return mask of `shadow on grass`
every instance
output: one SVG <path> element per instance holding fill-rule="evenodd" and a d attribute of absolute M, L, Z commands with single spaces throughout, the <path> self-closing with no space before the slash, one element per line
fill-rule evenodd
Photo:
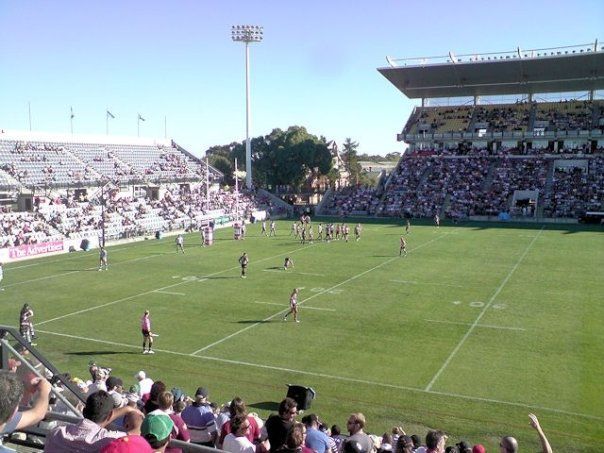
<path fill-rule="evenodd" d="M 247 407 L 256 408 L 254 409 L 269 411 L 273 411 L 277 412 L 279 408 L 279 402 L 267 401 L 263 402 L 259 402 L 255 403 L 247 404 Z"/>
<path fill-rule="evenodd" d="M 283 270 L 283 267 L 281 266 L 272 266 L 274 267 L 269 267 L 264 270 Z"/>
<path fill-rule="evenodd" d="M 270 320 L 241 320 L 239 321 L 235 321 L 239 324 L 261 324 L 274 322 Z"/>
<path fill-rule="evenodd" d="M 105 351 L 99 350 L 94 350 L 90 351 L 67 352 L 66 351 L 65 355 L 81 356 L 107 355 L 111 355 L 124 354 L 135 355 L 133 354 L 139 355 L 139 352 L 131 351 L 119 351 L 103 350 Z"/>

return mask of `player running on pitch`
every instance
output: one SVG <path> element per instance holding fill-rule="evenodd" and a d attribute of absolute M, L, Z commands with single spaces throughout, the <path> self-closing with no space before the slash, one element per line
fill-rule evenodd
<path fill-rule="evenodd" d="M 403 235 L 400 238 L 400 243 L 399 256 L 402 256 L 406 257 L 407 255 L 407 243 Z"/>
<path fill-rule="evenodd" d="M 437 229 L 439 228 L 440 224 L 440 218 L 438 214 L 439 213 L 435 214 L 434 218 L 434 222 Z"/>
<path fill-rule="evenodd" d="M 297 301 L 299 292 L 299 288 L 295 288 L 290 296 L 290 309 L 285 315 L 283 319 L 283 321 L 287 321 L 287 318 L 289 314 L 293 314 L 294 320 L 295 322 L 299 323 L 300 321 L 298 318 L 298 305 Z"/>
<path fill-rule="evenodd" d="M 409 234 L 411 225 L 409 219 L 406 220 L 405 233 L 408 234 Z"/>
<path fill-rule="evenodd" d="M 286 257 L 284 262 L 284 266 L 283 267 L 285 271 L 291 267 L 292 268 L 294 267 L 294 263 L 292 259 L 290 257 Z"/>
<path fill-rule="evenodd" d="M 361 239 L 362 227 L 360 223 L 359 223 L 355 226 L 354 231 L 356 241 L 358 241 Z"/>

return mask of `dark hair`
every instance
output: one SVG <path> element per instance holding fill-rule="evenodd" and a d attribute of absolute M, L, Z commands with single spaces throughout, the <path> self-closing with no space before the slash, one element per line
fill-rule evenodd
<path fill-rule="evenodd" d="M 186 401 L 179 400 L 173 403 L 173 410 L 178 413 L 182 412 L 186 407 L 188 405 L 184 402 Z"/>
<path fill-rule="evenodd" d="M 159 440 L 157 439 L 155 435 L 149 433 L 142 436 L 147 442 L 151 447 L 152 449 L 156 450 L 161 448 L 168 443 L 171 439 L 171 435 L 168 435 L 165 439 Z"/>
<path fill-rule="evenodd" d="M 414 434 L 411 437 L 411 439 L 413 443 L 415 449 L 419 448 L 421 445 L 421 440 L 419 436 L 420 435 Z"/>
<path fill-rule="evenodd" d="M 445 453 L 459 453 L 460 451 L 458 447 L 459 446 L 449 446 L 445 448 Z"/>
<path fill-rule="evenodd" d="M 362 445 L 357 441 L 352 440 L 348 439 L 343 443 L 342 448 L 342 452 L 345 453 L 366 453 Z"/>
<path fill-rule="evenodd" d="M 414 449 L 414 443 L 411 437 L 406 435 L 401 435 L 398 439 L 397 443 L 395 447 L 395 453 L 411 453 Z"/>
<path fill-rule="evenodd" d="M 231 401 L 229 405 L 229 412 L 232 418 L 238 414 L 245 414 L 247 413 L 247 409 L 245 403 L 240 397 L 236 396 Z"/>
<path fill-rule="evenodd" d="M 241 427 L 247 420 L 247 415 L 243 414 L 236 414 L 236 415 L 232 417 L 230 421 L 231 425 L 231 431 L 234 435 L 238 432 Z"/>
<path fill-rule="evenodd" d="M 429 431 L 426 436 L 426 445 L 429 449 L 433 449 L 437 448 L 438 444 L 443 437 L 445 436 L 443 432 L 441 431 Z"/>
<path fill-rule="evenodd" d="M 341 434 L 341 430 L 339 426 L 334 424 L 331 428 L 331 432 L 332 436 L 340 435 Z"/>
<path fill-rule="evenodd" d="M 297 408 L 297 403 L 294 399 L 287 397 L 280 403 L 279 408 L 279 415 L 282 416 L 289 413 L 293 408 Z"/>
<path fill-rule="evenodd" d="M 24 392 L 24 388 L 23 384 L 16 374 L 3 370 L 0 374 L 0 424 L 4 424 L 12 416 L 22 397 Z"/>
<path fill-rule="evenodd" d="M 113 398 L 106 391 L 100 390 L 89 395 L 82 413 L 85 418 L 93 422 L 98 423 L 105 421 L 111 413 L 114 407 Z"/>
<path fill-rule="evenodd" d="M 301 422 L 307 426 L 309 426 L 315 423 L 318 424 L 319 420 L 317 415 L 313 413 L 306 415 L 301 419 Z"/>
<path fill-rule="evenodd" d="M 162 393 L 166 391 L 166 384 L 161 381 L 155 381 L 152 385 L 151 390 L 150 388 L 149 399 L 151 401 L 158 401 L 159 395 Z"/>

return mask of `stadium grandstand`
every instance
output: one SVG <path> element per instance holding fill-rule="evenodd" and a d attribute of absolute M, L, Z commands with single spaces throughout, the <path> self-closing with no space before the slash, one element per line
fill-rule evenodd
<path fill-rule="evenodd" d="M 264 211 L 277 215 L 287 212 L 278 199 L 269 195 L 228 190 L 220 187 L 221 173 L 171 140 L 155 140 L 125 137 L 59 135 L 2 131 L 0 137 L 0 257 L 2 261 L 48 253 L 79 249 L 83 243 L 86 248 L 93 248 L 104 242 L 186 230 L 197 230 L 211 224 L 220 225 Z"/>
<path fill-rule="evenodd" d="M 377 70 L 408 98 L 422 101 L 414 109 L 396 139 L 409 146 L 394 170 L 378 187 L 351 187 L 329 194 L 321 207 L 322 213 L 349 215 L 431 217 L 437 214 L 450 219 L 548 221 L 562 222 L 601 221 L 604 216 L 604 101 L 599 90 L 604 89 L 604 47 L 597 42 L 591 44 L 554 48 L 456 56 L 453 52 L 445 56 L 400 60 L 388 59 L 389 66 Z"/>

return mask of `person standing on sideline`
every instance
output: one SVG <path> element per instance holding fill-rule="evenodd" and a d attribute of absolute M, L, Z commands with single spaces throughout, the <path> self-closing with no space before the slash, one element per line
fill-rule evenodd
<path fill-rule="evenodd" d="M 153 339 L 153 335 L 151 331 L 151 323 L 149 310 L 145 310 L 143 317 L 141 319 L 141 330 L 143 337 L 143 349 L 142 354 L 152 354 L 156 353 L 152 350 Z"/>
<path fill-rule="evenodd" d="M 266 220 L 263 219 L 261 223 L 261 235 L 268 236 L 266 228 Z"/>
<path fill-rule="evenodd" d="M 238 260 L 241 267 L 241 278 L 246 278 L 246 273 L 247 267 L 249 263 L 249 259 L 247 254 L 248 253 L 244 252 L 243 253 Z"/>
<path fill-rule="evenodd" d="M 202 227 L 201 226 L 200 231 L 201 246 L 204 247 L 205 247 L 206 239 L 205 235 L 205 231 L 204 227 Z"/>
<path fill-rule="evenodd" d="M 359 241 L 361 239 L 362 227 L 360 223 L 357 223 L 354 230 L 355 236 L 356 241 Z"/>
<path fill-rule="evenodd" d="M 3 264 L 4 263 L 0 262 L 0 285 L 3 279 Z M 4 288 L 0 287 L 0 291 L 4 291 Z"/>
<path fill-rule="evenodd" d="M 434 222 L 437 229 L 439 228 L 440 224 L 440 218 L 437 212 L 434 217 Z"/>
<path fill-rule="evenodd" d="M 99 252 L 99 266 L 98 271 L 104 270 L 102 269 L 108 270 L 108 255 L 107 251 L 104 246 L 101 246 Z"/>
<path fill-rule="evenodd" d="M 270 223 L 269 237 L 274 236 L 276 236 L 276 225 L 274 220 L 271 220 Z"/>
<path fill-rule="evenodd" d="M 410 230 L 410 220 L 408 219 L 406 220 L 405 233 L 408 234 L 409 234 Z"/>
<path fill-rule="evenodd" d="M 22 307 L 20 314 L 20 318 L 19 323 L 20 334 L 25 338 L 27 342 L 34 346 L 36 344 L 31 342 L 36 338 L 33 323 L 33 319 L 34 313 L 31 307 L 26 303 Z"/>
<path fill-rule="evenodd" d="M 185 253 L 184 248 L 184 238 L 182 234 L 179 234 L 176 238 L 176 249 L 177 253 L 180 251 L 182 251 L 183 255 Z"/>
<path fill-rule="evenodd" d="M 297 301 L 299 293 L 299 289 L 295 288 L 290 296 L 290 309 L 284 316 L 283 321 L 286 321 L 289 314 L 293 314 L 294 320 L 294 321 L 298 323 L 300 322 L 298 318 L 298 305 Z"/>
<path fill-rule="evenodd" d="M 400 239 L 400 243 L 399 256 L 407 256 L 407 244 L 405 239 L 404 236 L 401 236 Z"/>

